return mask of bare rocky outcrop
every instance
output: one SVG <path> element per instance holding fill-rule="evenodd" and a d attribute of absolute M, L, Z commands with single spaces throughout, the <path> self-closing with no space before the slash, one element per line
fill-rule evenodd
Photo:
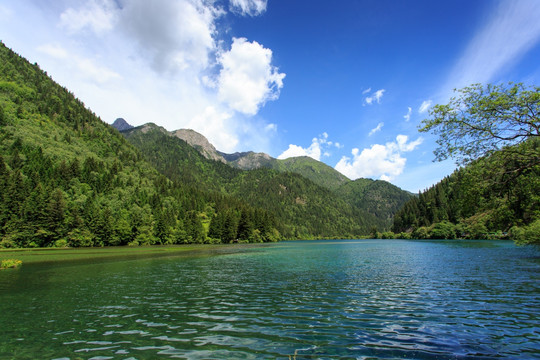
<path fill-rule="evenodd" d="M 228 162 L 225 159 L 208 140 L 206 137 L 195 131 L 190 129 L 180 129 L 175 131 L 171 132 L 172 135 L 181 139 L 185 141 L 190 145 L 200 152 L 205 158 L 226 163 Z"/>

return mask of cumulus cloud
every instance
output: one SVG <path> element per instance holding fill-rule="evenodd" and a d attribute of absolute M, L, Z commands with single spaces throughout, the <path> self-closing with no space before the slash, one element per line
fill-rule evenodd
<path fill-rule="evenodd" d="M 312 139 L 312 143 L 308 148 L 304 148 L 298 145 L 290 144 L 288 149 L 278 156 L 278 159 L 286 159 L 292 157 L 308 156 L 316 160 L 320 161 L 321 155 L 326 156 L 330 155 L 328 151 L 324 151 L 330 146 L 335 146 L 340 147 L 339 143 L 334 143 L 328 140 L 328 134 L 325 132 L 318 137 Z"/>
<path fill-rule="evenodd" d="M 230 4 L 232 11 L 240 14 L 244 16 L 257 16 L 265 12 L 267 7 L 267 0 L 230 0 Z"/>
<path fill-rule="evenodd" d="M 60 16 L 60 26 L 70 32 L 77 32 L 85 29 L 89 29 L 97 34 L 102 34 L 112 29 L 116 18 L 116 6 L 113 0 L 90 0 L 79 9 L 69 8 L 64 11 Z"/>
<path fill-rule="evenodd" d="M 13 34 L 32 34 L 22 37 L 20 51 L 37 62 L 57 81 L 68 88 L 107 123 L 124 116 L 134 126 L 151 121 L 170 130 L 192 128 L 208 137 L 218 149 L 229 152 L 250 150 L 272 152 L 272 139 L 277 135 L 276 125 L 255 115 L 266 102 L 277 99 L 282 88 L 285 75 L 272 64 L 272 51 L 262 44 L 245 39 L 228 38 L 227 23 L 219 21 L 233 9 L 225 1 L 205 0 L 78 0 L 56 2 L 44 11 L 40 1 L 19 2 L 15 1 L 0 4 L 1 29 L 9 28 Z M 264 12 L 266 1 L 234 1 L 235 15 L 253 15 Z M 32 32 L 14 14 L 26 14 L 32 23 Z M 234 76 L 239 83 L 235 88 Z"/>
<path fill-rule="evenodd" d="M 76 54 L 70 54 L 63 46 L 56 44 L 45 44 L 38 47 L 38 51 L 46 54 L 52 57 L 63 61 L 65 68 L 69 68 L 79 78 L 83 78 L 87 81 L 100 84 L 103 84 L 115 79 L 122 79 L 121 75 L 105 66 L 98 64 L 93 59 L 82 57 Z"/>
<path fill-rule="evenodd" d="M 412 113 L 412 108 L 410 107 L 408 107 L 408 111 L 406 115 L 404 115 L 404 118 L 406 122 L 410 121 L 410 120 Z"/>
<path fill-rule="evenodd" d="M 368 136 L 371 136 L 381 130 L 384 125 L 383 121 L 382 123 L 381 121 L 378 125 L 369 132 Z"/>
<path fill-rule="evenodd" d="M 406 158 L 401 155 L 405 152 L 409 152 L 413 150 L 422 143 L 422 137 L 409 143 L 407 135 L 398 135 L 395 142 L 389 142 L 384 145 L 376 144 L 361 151 L 357 148 L 352 149 L 352 157 L 342 157 L 335 167 L 335 169 L 351 179 L 366 178 L 373 178 L 390 181 L 402 173 L 406 163 Z"/>
<path fill-rule="evenodd" d="M 76 59 L 76 64 L 79 70 L 84 74 L 90 79 L 99 83 L 105 83 L 111 80 L 117 79 L 121 79 L 121 75 L 114 71 L 109 69 L 104 66 L 100 66 L 90 59 Z"/>
<path fill-rule="evenodd" d="M 198 72 L 207 68 L 210 63 L 210 57 L 217 49 L 215 37 L 216 31 L 215 20 L 223 14 L 222 10 L 199 0 L 181 0 L 177 1 L 159 0 L 133 0 L 126 2 L 121 14 L 120 23 L 122 30 L 139 44 L 141 50 L 151 56 L 153 68 L 159 72 L 192 71 Z"/>
<path fill-rule="evenodd" d="M 221 151 L 228 152 L 233 152 L 239 142 L 239 138 L 234 132 L 224 130 L 235 125 L 231 122 L 232 116 L 231 112 L 224 111 L 214 106 L 207 106 L 202 113 L 198 114 L 192 118 L 187 127 L 192 129 L 205 135 L 214 146 Z"/>
<path fill-rule="evenodd" d="M 257 113 L 260 107 L 270 100 L 278 99 L 280 90 L 283 86 L 284 73 L 279 73 L 278 69 L 271 64 L 272 58 L 272 51 L 264 47 L 255 41 L 251 42 L 244 38 L 234 38 L 232 45 L 230 50 L 223 53 L 220 59 L 222 67 L 218 80 L 218 96 L 221 101 L 227 104 L 232 109 L 241 113 L 249 115 L 253 115 Z"/>
<path fill-rule="evenodd" d="M 366 104 L 370 105 L 374 103 L 374 102 L 379 103 L 384 94 L 384 92 L 387 90 L 383 89 L 380 89 L 376 91 L 370 96 L 368 96 L 364 99 L 365 103 Z M 371 88 L 367 90 L 362 93 L 369 93 L 371 90 Z"/>
<path fill-rule="evenodd" d="M 419 108 L 419 113 L 424 113 L 430 108 L 432 104 L 432 100 L 424 100 Z"/>

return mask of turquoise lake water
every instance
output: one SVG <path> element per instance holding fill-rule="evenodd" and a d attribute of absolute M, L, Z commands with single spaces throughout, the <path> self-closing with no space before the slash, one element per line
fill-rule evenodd
<path fill-rule="evenodd" d="M 286 242 L 256 247 L 227 247 L 217 251 L 165 258 L 131 259 L 90 263 L 25 264 L 20 269 L 0 271 L 0 359 L 290 359 L 540 359 L 540 250 L 529 247 L 518 247 L 504 241 L 450 241 L 350 240 L 346 241 Z"/>

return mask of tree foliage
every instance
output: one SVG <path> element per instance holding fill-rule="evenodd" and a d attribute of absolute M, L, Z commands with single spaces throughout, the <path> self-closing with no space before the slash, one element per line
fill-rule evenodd
<path fill-rule="evenodd" d="M 397 213 L 394 219 L 393 232 L 407 231 L 418 237 L 434 238 L 450 227 L 442 225 L 454 224 L 455 237 L 475 239 L 490 238 L 511 238 L 520 243 L 540 243 L 540 234 L 531 235 L 537 227 L 536 223 L 540 218 L 540 165 L 528 166 L 528 160 L 518 157 L 512 161 L 498 152 L 487 157 L 479 159 L 469 165 L 457 170 L 452 174 L 408 202 Z M 514 153 L 535 153 L 540 157 L 540 139 L 532 138 L 525 142 L 515 146 Z M 511 169 L 523 169 L 518 173 L 514 173 Z"/>
<path fill-rule="evenodd" d="M 242 226 L 261 232 L 263 241 L 281 239 L 272 217 L 261 209 L 254 209 L 243 201 L 208 189 L 198 189 L 196 182 L 173 181 L 155 170 L 129 142 L 113 128 L 104 123 L 69 92 L 54 82 L 36 65 L 32 65 L 0 43 L 0 247 L 94 246 L 171 244 L 208 242 L 208 224 L 213 216 L 222 212 L 233 211 L 240 213 L 246 211 L 252 214 Z M 222 237 L 211 241 L 223 242 Z"/>
<path fill-rule="evenodd" d="M 456 91 L 458 96 L 452 97 L 447 105 L 436 105 L 429 112 L 431 118 L 422 122 L 421 132 L 431 132 L 439 137 L 436 143 L 440 146 L 435 150 L 435 158 L 439 161 L 454 157 L 459 165 L 467 164 L 480 157 L 488 155 L 506 147 L 514 152 L 516 148 L 511 146 L 521 143 L 530 138 L 540 136 L 540 87 L 528 87 L 523 84 L 509 83 L 505 85 L 487 85 L 475 84 Z M 535 165 L 540 161 L 535 153 L 520 153 L 532 161 L 531 165 Z"/>
<path fill-rule="evenodd" d="M 393 231 L 408 231 L 419 237 L 438 237 L 455 232 L 456 236 L 468 238 L 511 238 L 520 243 L 531 243 L 540 244 L 540 233 L 532 234 L 538 229 L 537 224 L 540 217 L 540 98 L 540 87 L 528 87 L 522 84 L 509 83 L 505 85 L 473 85 L 457 91 L 458 95 L 445 105 L 437 105 L 430 110 L 431 118 L 423 121 L 420 131 L 430 131 L 438 136 L 435 158 L 440 161 L 453 157 L 458 164 L 465 166 L 407 203 L 394 217 Z"/>

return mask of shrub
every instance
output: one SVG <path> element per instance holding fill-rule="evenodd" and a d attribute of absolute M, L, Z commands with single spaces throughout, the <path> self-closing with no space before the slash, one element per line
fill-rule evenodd
<path fill-rule="evenodd" d="M 430 231 L 430 238 L 435 239 L 456 239 L 456 229 L 455 225 L 447 221 L 442 221 L 431 226 Z"/>
<path fill-rule="evenodd" d="M 510 231 L 510 238 L 514 240 L 519 245 L 536 245 L 540 246 L 540 218 L 535 221 L 528 226 L 520 227 L 514 226 Z"/>
<path fill-rule="evenodd" d="M 6 260 L 2 260 L 0 264 L 0 269 L 15 268 L 20 267 L 18 266 L 22 265 L 22 261 L 21 260 L 13 259 L 4 259 Z"/>

